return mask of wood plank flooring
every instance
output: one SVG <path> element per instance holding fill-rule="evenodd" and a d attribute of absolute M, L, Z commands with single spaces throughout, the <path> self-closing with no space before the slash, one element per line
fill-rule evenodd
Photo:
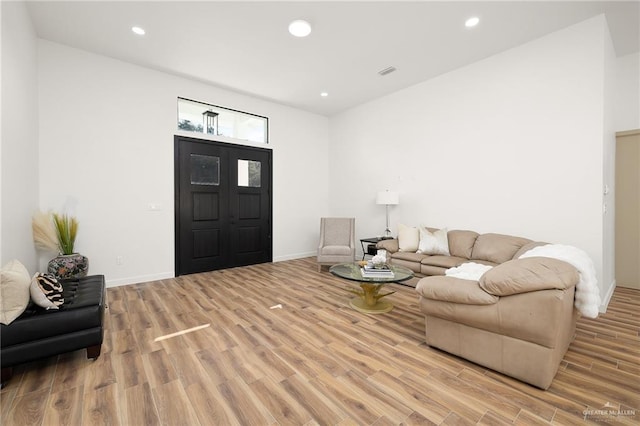
<path fill-rule="evenodd" d="M 393 284 L 396 293 L 389 297 L 396 307 L 388 314 L 367 315 L 356 312 L 347 305 L 351 295 L 343 289 L 352 284 L 317 269 L 314 259 L 303 259 L 187 276 L 109 289 L 105 339 L 101 356 L 95 361 L 87 360 L 83 350 L 14 368 L 14 376 L 0 393 L 1 425 L 316 425 L 473 424 L 568 425 L 601 422 L 624 424 L 640 424 L 640 291 L 617 287 L 607 313 L 595 320 L 579 319 L 577 334 L 550 389 L 546 392 L 425 345 L 424 319 L 417 306 L 418 297 L 413 288 Z M 210 327 L 156 342 L 155 338 L 205 324 Z M 269 309 L 281 303 L 282 309 Z"/>

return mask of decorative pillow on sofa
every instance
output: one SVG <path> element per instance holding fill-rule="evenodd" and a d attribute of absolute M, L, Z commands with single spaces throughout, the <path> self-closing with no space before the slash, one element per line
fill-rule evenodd
<path fill-rule="evenodd" d="M 418 228 L 412 227 L 407 226 L 399 223 L 398 228 L 398 237 L 399 251 L 404 252 L 415 252 L 418 250 L 419 240 L 420 242 L 419 232 Z"/>
<path fill-rule="evenodd" d="M 33 302 L 39 306 L 48 310 L 51 309 L 58 309 L 64 303 L 63 292 L 63 287 L 52 274 L 36 273 L 31 280 L 30 291 Z"/>
<path fill-rule="evenodd" d="M 577 284 L 579 277 L 577 269 L 568 263 L 557 259 L 544 257 L 532 257 L 521 259 L 511 260 L 496 266 L 484 274 L 479 281 L 480 287 L 488 293 L 498 296 L 506 296 L 539 290 L 554 289 L 563 290 Z"/>
<path fill-rule="evenodd" d="M 420 238 L 417 253 L 431 255 L 443 255 L 450 256 L 447 234 L 448 230 L 445 228 L 431 232 L 424 226 L 419 228 L 419 234 Z"/>
<path fill-rule="evenodd" d="M 25 267 L 17 260 L 11 260 L 0 270 L 0 323 L 8 325 L 21 315 L 26 309 L 29 303 L 29 286 L 30 282 L 29 273 Z"/>

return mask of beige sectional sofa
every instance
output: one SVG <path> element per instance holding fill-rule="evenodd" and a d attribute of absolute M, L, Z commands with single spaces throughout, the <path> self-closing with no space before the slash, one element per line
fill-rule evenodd
<path fill-rule="evenodd" d="M 399 243 L 398 239 L 383 240 L 377 243 L 377 248 L 386 250 L 390 256 L 391 262 L 395 265 L 404 266 L 421 275 L 444 275 L 447 269 L 458 266 L 467 262 L 472 262 L 494 266 L 519 256 L 534 247 L 547 243 L 535 242 L 525 238 L 491 233 L 479 234 L 473 231 L 463 230 L 449 230 L 447 234 L 450 255 L 432 255 L 413 252 L 399 251 Z M 432 231 L 437 230 L 433 228 L 426 228 Z"/>
<path fill-rule="evenodd" d="M 451 230 L 447 234 L 450 255 L 432 255 L 398 251 L 398 240 L 386 240 L 378 243 L 378 248 L 387 250 L 391 263 L 408 267 L 418 274 L 425 275 L 416 285 L 421 311 L 425 314 L 427 344 L 500 372 L 543 389 L 548 388 L 574 335 L 577 313 L 574 307 L 574 291 L 579 278 L 578 271 L 570 264 L 556 259 L 544 257 L 518 258 L 533 247 L 546 244 L 519 237 L 496 234 L 479 234 L 473 231 Z M 443 275 L 447 269 L 469 262 L 493 266 L 477 280 L 462 279 Z"/>

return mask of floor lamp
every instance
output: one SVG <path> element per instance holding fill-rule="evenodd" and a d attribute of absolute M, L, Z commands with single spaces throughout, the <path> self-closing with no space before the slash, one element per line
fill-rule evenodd
<path fill-rule="evenodd" d="M 389 222 L 389 205 L 399 205 L 399 193 L 395 192 L 387 190 L 387 191 L 378 192 L 376 200 L 376 204 L 386 206 L 386 228 L 384 234 L 384 238 L 390 238 L 391 234 Z"/>

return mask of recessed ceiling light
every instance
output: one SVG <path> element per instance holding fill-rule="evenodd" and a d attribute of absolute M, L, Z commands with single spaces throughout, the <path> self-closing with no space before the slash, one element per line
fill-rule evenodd
<path fill-rule="evenodd" d="M 479 23 L 479 18 L 477 17 L 471 17 L 465 21 L 465 26 L 469 28 L 474 27 Z"/>
<path fill-rule="evenodd" d="M 295 20 L 290 23 L 288 29 L 291 34 L 297 37 L 305 37 L 309 35 L 311 31 L 311 25 L 307 21 L 301 20 Z"/>
<path fill-rule="evenodd" d="M 133 32 L 138 35 L 145 35 L 146 32 L 145 31 L 143 28 L 136 26 L 134 26 L 131 28 L 132 32 Z"/>
<path fill-rule="evenodd" d="M 328 93 L 326 92 L 321 92 L 320 95 L 322 97 L 327 97 L 328 95 Z"/>

